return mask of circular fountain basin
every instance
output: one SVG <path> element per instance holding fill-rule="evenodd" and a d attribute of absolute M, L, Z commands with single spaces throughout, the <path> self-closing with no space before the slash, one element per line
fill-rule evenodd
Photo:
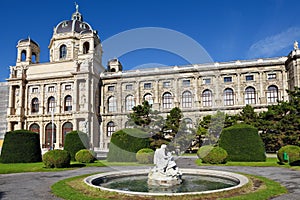
<path fill-rule="evenodd" d="M 183 182 L 182 184 L 170 187 L 156 186 L 151 186 L 147 184 L 149 169 L 145 169 L 141 170 L 117 171 L 98 174 L 90 176 L 84 179 L 85 183 L 92 187 L 99 188 L 100 190 L 107 191 L 115 192 L 123 194 L 131 195 L 150 196 L 171 196 L 190 195 L 205 194 L 226 191 L 242 187 L 248 183 L 248 179 L 244 176 L 236 173 L 220 171 L 201 169 L 179 169 L 183 174 Z"/>

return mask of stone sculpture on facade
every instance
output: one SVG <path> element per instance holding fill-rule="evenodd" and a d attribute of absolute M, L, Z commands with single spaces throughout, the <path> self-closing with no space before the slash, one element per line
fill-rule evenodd
<path fill-rule="evenodd" d="M 154 157 L 154 161 L 155 167 L 149 172 L 148 177 L 148 184 L 151 185 L 169 186 L 181 184 L 182 183 L 182 179 L 181 178 L 182 174 L 179 170 L 170 152 L 169 151 L 166 155 L 166 150 L 165 152 L 167 146 L 163 143 L 160 148 L 155 151 Z"/>

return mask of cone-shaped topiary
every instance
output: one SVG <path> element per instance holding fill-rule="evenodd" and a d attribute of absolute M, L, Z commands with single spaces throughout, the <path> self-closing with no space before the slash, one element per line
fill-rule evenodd
<path fill-rule="evenodd" d="M 228 161 L 235 161 L 256 162 L 254 161 L 261 162 L 266 160 L 264 144 L 261 138 L 258 133 L 258 131 L 255 127 L 245 124 L 236 124 L 236 125 L 223 129 L 218 142 L 219 146 L 226 150 L 228 154 Z"/>
<path fill-rule="evenodd" d="M 149 134 L 139 129 L 133 128 L 126 128 L 128 129 L 123 129 L 113 133 L 109 147 L 109 151 L 107 156 L 107 160 L 110 162 L 135 162 L 136 160 L 136 155 L 137 151 L 143 148 L 149 148 L 150 146 L 150 138 Z"/>
<path fill-rule="evenodd" d="M 4 141 L 1 154 L 1 162 L 4 163 L 20 163 L 41 162 L 42 160 L 41 150 L 40 143 L 39 134 L 37 133 L 26 130 L 14 130 L 16 131 L 7 132 L 5 135 Z"/>
<path fill-rule="evenodd" d="M 68 133 L 67 132 L 64 144 L 64 150 L 68 151 L 70 153 L 72 162 L 73 161 L 75 161 L 75 155 L 79 150 L 84 149 L 89 149 L 89 139 L 86 133 L 85 133 L 78 131 L 73 131 Z"/>

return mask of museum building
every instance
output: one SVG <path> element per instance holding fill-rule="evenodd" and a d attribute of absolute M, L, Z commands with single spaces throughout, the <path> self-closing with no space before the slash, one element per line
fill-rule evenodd
<path fill-rule="evenodd" d="M 237 114 L 245 105 L 250 104 L 258 111 L 266 109 L 268 105 L 275 104 L 279 101 L 288 99 L 286 90 L 300 85 L 300 72 L 299 65 L 300 51 L 295 41 L 294 48 L 288 56 L 273 58 L 202 64 L 194 64 L 183 66 L 171 66 L 123 71 L 123 66 L 117 58 L 110 59 L 106 68 L 102 64 L 102 47 L 98 32 L 91 27 L 83 18 L 77 7 L 70 20 L 64 20 L 55 27 L 49 44 L 50 58 L 48 63 L 39 63 L 40 51 L 39 44 L 30 38 L 19 40 L 17 47 L 17 54 L 16 65 L 10 67 L 10 74 L 7 80 L 9 89 L 8 95 L 7 124 L 7 130 L 27 129 L 40 133 L 40 141 L 43 148 L 48 150 L 53 143 L 54 148 L 63 148 L 65 134 L 73 130 L 79 130 L 87 133 L 90 139 L 90 143 L 95 150 L 108 150 L 111 133 L 128 126 L 128 114 L 132 111 L 132 107 L 140 104 L 146 100 L 151 104 L 153 109 L 159 111 L 161 115 L 165 117 L 173 107 L 179 107 L 182 111 L 186 122 L 192 126 L 196 124 L 198 119 L 206 115 L 214 113 L 218 110 L 231 114 Z"/>

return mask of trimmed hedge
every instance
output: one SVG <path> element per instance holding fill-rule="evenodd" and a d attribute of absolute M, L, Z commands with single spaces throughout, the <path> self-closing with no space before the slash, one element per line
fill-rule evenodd
<path fill-rule="evenodd" d="M 293 166 L 294 165 L 300 165 L 300 147 L 298 146 L 292 145 L 289 145 L 281 147 L 277 153 L 277 156 L 281 164 L 282 163 L 288 163 Z M 284 160 L 284 152 L 287 153 L 289 160 Z"/>
<path fill-rule="evenodd" d="M 208 154 L 214 147 L 211 145 L 204 145 L 206 146 L 202 146 L 198 149 L 197 154 L 198 158 L 202 160 L 207 154 L 208 156 Z"/>
<path fill-rule="evenodd" d="M 14 130 L 16 131 L 6 132 L 4 140 L 1 155 L 1 162 L 4 163 L 22 163 L 41 162 L 42 160 L 41 150 L 40 143 L 39 134 L 31 131 L 25 130 Z"/>
<path fill-rule="evenodd" d="M 109 151 L 107 156 L 107 160 L 110 162 L 135 162 L 136 160 L 136 154 L 140 149 L 145 148 L 149 148 L 150 146 L 150 135 L 147 133 L 139 129 L 133 128 L 129 128 L 127 129 L 123 129 L 116 132 L 112 134 L 112 135 L 109 147 Z"/>
<path fill-rule="evenodd" d="M 228 156 L 227 151 L 220 147 L 213 147 L 208 153 L 207 155 L 202 158 L 202 162 L 204 163 L 217 164 L 222 164 L 226 163 L 226 160 Z"/>
<path fill-rule="evenodd" d="M 92 151 L 85 149 L 81 149 L 83 150 L 78 151 L 75 156 L 76 161 L 83 163 L 91 163 L 95 161 L 96 160 L 95 155 L 96 154 Z"/>
<path fill-rule="evenodd" d="M 228 161 L 253 162 L 259 162 L 266 161 L 266 158 L 264 144 L 261 138 L 258 133 L 258 131 L 255 127 L 245 124 L 236 124 L 236 125 L 223 129 L 223 130 L 220 136 L 219 142 L 219 146 L 226 150 L 228 154 Z"/>
<path fill-rule="evenodd" d="M 153 164 L 154 152 L 152 149 L 148 148 L 142 148 L 144 149 L 140 149 L 136 154 L 136 159 L 138 163 L 143 164 Z"/>
<path fill-rule="evenodd" d="M 71 160 L 70 154 L 68 151 L 64 150 L 54 149 L 56 150 L 51 150 L 47 152 L 43 155 L 43 162 L 46 168 L 65 168 L 70 166 L 70 158 Z"/>
<path fill-rule="evenodd" d="M 68 133 L 67 132 L 66 137 L 64 143 L 64 150 L 68 151 L 70 154 L 72 162 L 73 161 L 75 161 L 75 154 L 82 149 L 89 149 L 89 139 L 86 133 L 85 133 L 78 131 L 73 131 Z"/>

